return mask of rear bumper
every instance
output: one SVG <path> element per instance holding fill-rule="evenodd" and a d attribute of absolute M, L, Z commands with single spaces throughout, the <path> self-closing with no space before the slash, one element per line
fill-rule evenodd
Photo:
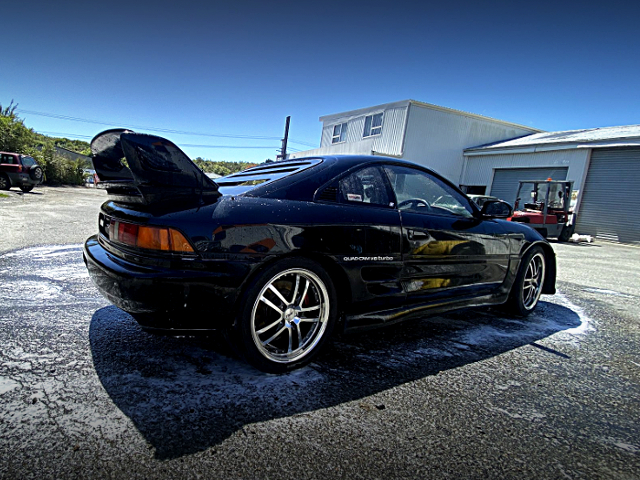
<path fill-rule="evenodd" d="M 102 295 L 119 308 L 133 315 L 145 327 L 163 330 L 213 330 L 232 324 L 236 297 L 239 289 L 232 286 L 238 284 L 239 278 L 224 271 L 208 271 L 164 268 L 132 263 L 112 254 L 99 243 L 97 236 L 92 236 L 85 242 L 83 256 L 90 276 Z"/>
<path fill-rule="evenodd" d="M 42 178 L 35 180 L 27 173 L 21 172 L 6 172 L 9 178 L 12 186 L 33 185 L 38 185 L 44 182 Z"/>

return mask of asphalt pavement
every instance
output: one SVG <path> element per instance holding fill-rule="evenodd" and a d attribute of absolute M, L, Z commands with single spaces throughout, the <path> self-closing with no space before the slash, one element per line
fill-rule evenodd
<path fill-rule="evenodd" d="M 80 254 L 82 241 L 97 230 L 97 213 L 106 193 L 94 189 L 41 187 L 28 194 L 12 190 L 0 203 L 0 478 L 37 478 L 276 478 L 635 479 L 640 478 L 640 248 L 610 244 L 552 244 L 558 256 L 558 294 L 544 297 L 535 314 L 525 319 L 509 318 L 491 309 L 470 309 L 366 333 L 337 337 L 315 364 L 286 375 L 265 375 L 237 359 L 221 340 L 159 337 L 142 332 L 132 318 L 101 298 L 89 279 Z"/>

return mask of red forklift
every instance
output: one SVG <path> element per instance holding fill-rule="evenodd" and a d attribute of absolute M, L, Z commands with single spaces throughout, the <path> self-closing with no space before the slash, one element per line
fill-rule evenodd
<path fill-rule="evenodd" d="M 555 181 L 549 178 L 547 180 L 531 181 L 520 181 L 513 214 L 510 221 L 525 223 L 535 229 L 544 237 L 553 237 L 565 243 L 573 235 L 575 228 L 573 221 L 573 212 L 570 208 L 573 181 Z"/>

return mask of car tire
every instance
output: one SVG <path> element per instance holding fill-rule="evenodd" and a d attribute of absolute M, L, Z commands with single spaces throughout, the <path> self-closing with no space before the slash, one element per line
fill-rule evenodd
<path fill-rule="evenodd" d="M 43 177 L 43 171 L 41 167 L 35 165 L 33 166 L 32 166 L 29 172 L 29 175 L 32 180 L 37 181 L 41 181 Z"/>
<path fill-rule="evenodd" d="M 11 186 L 11 184 L 7 176 L 3 174 L 0 174 L 0 190 L 9 190 Z"/>
<path fill-rule="evenodd" d="M 575 226 L 573 225 L 565 225 L 562 230 L 559 236 L 558 237 L 558 241 L 562 242 L 566 242 L 570 239 L 573 234 L 575 230 Z"/>
<path fill-rule="evenodd" d="M 303 258 L 289 258 L 278 261 L 260 273 L 247 289 L 243 296 L 237 324 L 232 332 L 239 350 L 248 363 L 265 372 L 272 373 L 283 373 L 305 365 L 315 358 L 331 334 L 337 318 L 337 296 L 332 282 L 326 271 L 316 262 Z"/>
<path fill-rule="evenodd" d="M 19 188 L 25 193 L 27 193 L 34 189 L 34 185 L 23 185 Z"/>
<path fill-rule="evenodd" d="M 531 313 L 537 305 L 542 292 L 546 271 L 546 259 L 542 248 L 538 246 L 534 246 L 527 251 L 523 257 L 515 281 L 513 285 L 508 299 L 504 306 L 508 312 L 521 316 L 525 316 Z"/>

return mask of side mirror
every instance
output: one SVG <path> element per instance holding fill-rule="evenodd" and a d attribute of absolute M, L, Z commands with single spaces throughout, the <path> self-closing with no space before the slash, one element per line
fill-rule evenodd
<path fill-rule="evenodd" d="M 513 213 L 513 209 L 510 204 L 504 201 L 500 200 L 487 200 L 483 205 L 481 210 L 481 214 L 485 217 L 490 218 L 506 218 L 510 217 Z"/>

